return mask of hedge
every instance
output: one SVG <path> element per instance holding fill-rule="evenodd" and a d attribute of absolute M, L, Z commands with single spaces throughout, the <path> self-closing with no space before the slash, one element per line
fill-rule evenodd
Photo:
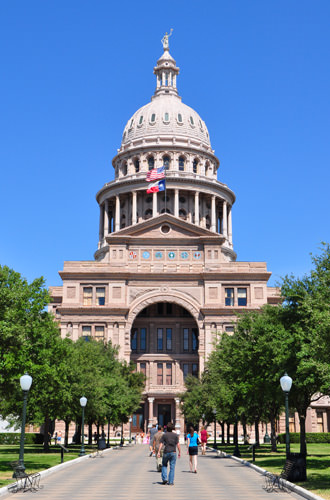
<path fill-rule="evenodd" d="M 330 443 L 330 433 L 306 433 L 306 443 Z M 290 443 L 299 443 L 300 441 L 300 433 L 291 433 L 289 434 L 290 438 Z M 278 442 L 284 444 L 285 444 L 286 440 L 286 435 L 287 434 L 283 433 L 278 435 Z"/>
<path fill-rule="evenodd" d="M 7 444 L 11 445 L 16 444 L 20 445 L 20 433 L 0 433 L 0 444 Z M 35 433 L 25 433 L 25 444 L 42 444 L 43 442 L 43 434 Z"/>

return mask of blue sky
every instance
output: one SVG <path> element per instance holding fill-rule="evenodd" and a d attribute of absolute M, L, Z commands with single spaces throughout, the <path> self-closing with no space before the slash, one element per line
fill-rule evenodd
<path fill-rule="evenodd" d="M 116 154 L 126 122 L 139 107 L 149 102 L 155 88 L 153 69 L 162 52 L 161 38 L 171 27 L 170 51 L 181 70 L 178 81 L 179 92 L 186 104 L 196 109 L 208 126 L 213 147 L 220 160 L 219 180 L 226 183 L 238 196 L 233 211 L 233 238 L 238 260 L 266 261 L 273 274 L 270 285 L 289 272 L 300 276 L 311 269 L 310 253 L 318 253 L 321 241 L 329 241 L 330 89 L 330 2 L 297 0 L 165 1 L 113 2 L 102 0 L 29 1 L 1 0 L 0 5 L 0 231 L 0 263 L 10 266 L 30 280 L 43 275 L 48 285 L 61 285 L 58 271 L 62 269 L 64 260 L 91 260 L 97 247 L 99 210 L 94 196 L 104 183 L 113 179 L 112 157 Z"/>

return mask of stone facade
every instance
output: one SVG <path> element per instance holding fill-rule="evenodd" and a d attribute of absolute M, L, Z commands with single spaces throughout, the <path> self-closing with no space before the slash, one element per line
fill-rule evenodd
<path fill-rule="evenodd" d="M 97 194 L 97 201 L 100 207 L 99 240 L 94 260 L 66 262 L 60 274 L 64 286 L 51 288 L 52 302 L 50 306 L 60 323 L 62 335 L 69 335 L 74 341 L 82 336 L 108 340 L 119 346 L 120 358 L 136 363 L 138 370 L 146 374 L 147 380 L 141 409 L 132 417 L 132 432 L 146 431 L 152 423 L 174 421 L 177 429 L 183 432 L 185 424 L 180 413 L 178 396 L 184 389 L 184 379 L 187 374 L 197 375 L 202 372 L 215 339 L 224 332 L 232 331 L 236 312 L 259 309 L 265 303 L 278 303 L 280 290 L 267 286 L 270 275 L 264 262 L 238 262 L 233 247 L 232 210 L 236 195 L 224 184 L 217 180 L 219 161 L 211 147 L 209 135 L 205 124 L 196 112 L 184 104 L 178 94 L 176 84 L 179 71 L 167 48 L 154 69 L 157 79 L 157 87 L 151 102 L 138 110 L 128 122 L 123 133 L 122 143 L 113 160 L 115 179 L 103 186 Z M 147 175 L 165 166 L 166 191 L 147 193 Z"/>

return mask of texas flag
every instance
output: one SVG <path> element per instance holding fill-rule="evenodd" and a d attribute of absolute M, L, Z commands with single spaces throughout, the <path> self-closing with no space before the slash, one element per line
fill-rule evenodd
<path fill-rule="evenodd" d="M 162 180 L 148 185 L 147 192 L 148 193 L 152 193 L 162 191 L 166 190 L 165 189 L 165 180 Z"/>
<path fill-rule="evenodd" d="M 163 167 L 156 168 L 151 170 L 147 173 L 146 180 L 150 182 L 158 179 L 163 179 L 165 176 L 165 166 L 161 166 Z"/>

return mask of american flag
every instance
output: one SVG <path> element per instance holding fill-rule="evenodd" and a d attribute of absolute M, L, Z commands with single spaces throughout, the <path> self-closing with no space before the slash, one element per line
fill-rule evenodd
<path fill-rule="evenodd" d="M 165 176 L 165 166 L 164 166 L 157 168 L 153 169 L 148 172 L 146 177 L 146 181 L 152 181 L 160 179 L 163 179 Z"/>

